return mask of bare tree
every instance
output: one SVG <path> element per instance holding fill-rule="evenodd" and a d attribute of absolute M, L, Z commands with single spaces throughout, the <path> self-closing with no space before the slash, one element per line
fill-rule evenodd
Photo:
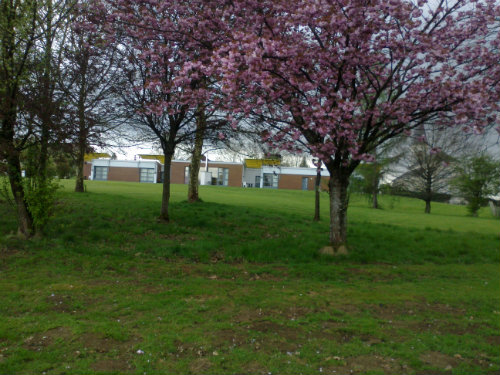
<path fill-rule="evenodd" d="M 468 154 L 478 146 L 480 139 L 459 129 L 441 128 L 431 125 L 423 125 L 416 129 L 412 137 L 408 139 L 404 154 L 401 160 L 401 165 L 406 171 L 393 182 L 394 187 L 416 193 L 419 198 L 425 201 L 425 213 L 431 214 L 431 203 L 436 193 L 449 193 L 449 185 L 454 173 L 451 164 L 462 155 Z"/>
<path fill-rule="evenodd" d="M 124 118 L 120 109 L 119 97 L 117 93 L 123 85 L 123 79 L 116 65 L 118 53 L 116 47 L 112 44 L 104 41 L 102 32 L 94 28 L 90 31 L 84 27 L 86 10 L 83 3 L 72 12 L 72 20 L 64 50 L 63 73 L 60 82 L 60 89 L 65 93 L 66 113 L 66 120 L 69 136 L 69 142 L 74 145 L 72 150 L 76 161 L 77 171 L 75 192 L 84 192 L 84 178 L 83 173 L 85 153 L 89 150 L 90 144 L 103 146 L 103 137 L 108 133 L 118 128 Z"/>

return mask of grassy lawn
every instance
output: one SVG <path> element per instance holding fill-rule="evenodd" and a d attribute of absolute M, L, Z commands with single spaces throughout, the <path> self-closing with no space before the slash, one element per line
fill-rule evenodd
<path fill-rule="evenodd" d="M 90 373 L 297 374 L 494 374 L 500 373 L 500 223 L 484 208 L 478 218 L 467 217 L 465 208 L 434 203 L 431 216 L 423 214 L 424 202 L 405 198 L 381 197 L 382 210 L 370 210 L 364 197 L 352 196 L 349 211 L 349 255 L 335 258 L 319 255 L 318 250 L 328 243 L 327 194 L 322 195 L 322 222 L 312 223 L 314 192 L 212 187 L 201 187 L 202 204 L 186 204 L 187 186 L 173 185 L 170 225 L 158 222 L 161 185 L 88 181 L 86 194 L 71 193 L 74 181 L 63 181 L 57 207 L 45 237 L 23 242 L 15 237 L 16 224 L 13 209 L 0 201 L 0 374 L 86 374 Z"/>

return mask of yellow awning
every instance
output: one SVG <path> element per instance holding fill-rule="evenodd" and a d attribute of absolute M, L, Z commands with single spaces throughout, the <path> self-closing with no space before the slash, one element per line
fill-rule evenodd
<path fill-rule="evenodd" d="M 90 161 L 94 159 L 105 158 L 110 158 L 111 156 L 107 153 L 89 153 L 84 155 L 84 161 Z"/>
<path fill-rule="evenodd" d="M 165 159 L 164 155 L 160 155 L 144 154 L 139 154 L 140 159 L 156 160 L 161 161 L 159 162 L 163 164 L 165 163 Z"/>
<path fill-rule="evenodd" d="M 258 169 L 265 165 L 279 165 L 281 164 L 281 160 L 277 159 L 245 159 L 245 166 L 248 168 L 254 168 Z"/>

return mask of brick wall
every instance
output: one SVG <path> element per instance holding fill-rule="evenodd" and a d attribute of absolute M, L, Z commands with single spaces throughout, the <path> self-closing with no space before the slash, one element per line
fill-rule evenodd
<path fill-rule="evenodd" d="M 114 181 L 140 182 L 140 172 L 139 168 L 117 167 L 109 167 L 108 172 L 108 180 Z"/>
<path fill-rule="evenodd" d="M 315 187 L 315 183 L 316 177 L 315 175 L 306 175 L 308 176 L 300 175 L 293 175 L 281 174 L 279 178 L 279 186 L 278 184 L 279 189 L 287 189 L 302 190 L 302 178 L 308 178 L 308 182 L 307 189 L 313 191 Z M 321 177 L 321 190 L 328 190 L 328 183 L 329 177 Z"/>
<path fill-rule="evenodd" d="M 89 179 L 91 172 L 92 164 L 88 162 L 84 162 L 84 170 L 83 168 L 84 179 Z"/>
<path fill-rule="evenodd" d="M 188 162 L 172 162 L 171 169 L 171 183 L 176 184 L 184 184 L 185 182 L 185 167 L 190 165 L 190 163 Z"/>

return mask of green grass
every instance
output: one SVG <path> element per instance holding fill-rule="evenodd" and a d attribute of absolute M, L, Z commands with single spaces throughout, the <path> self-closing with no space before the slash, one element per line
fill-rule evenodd
<path fill-rule="evenodd" d="M 466 216 L 465 207 L 434 203 L 431 216 L 423 214 L 424 202 L 405 198 L 381 197 L 383 210 L 370 210 L 364 197 L 352 196 L 349 211 L 349 255 L 335 258 L 319 255 L 318 250 L 328 243 L 328 195 L 322 195 L 322 222 L 312 223 L 313 192 L 201 187 L 202 204 L 187 204 L 185 185 L 172 186 L 171 224 L 158 223 L 161 185 L 88 181 L 86 194 L 71 193 L 73 181 L 63 181 L 57 207 L 44 237 L 22 242 L 15 235 L 16 225 L 13 209 L 0 202 L 0 374 L 176 373 L 385 374 L 493 374 L 500 372 L 500 271 L 500 223 L 484 208 L 477 219 Z"/>

